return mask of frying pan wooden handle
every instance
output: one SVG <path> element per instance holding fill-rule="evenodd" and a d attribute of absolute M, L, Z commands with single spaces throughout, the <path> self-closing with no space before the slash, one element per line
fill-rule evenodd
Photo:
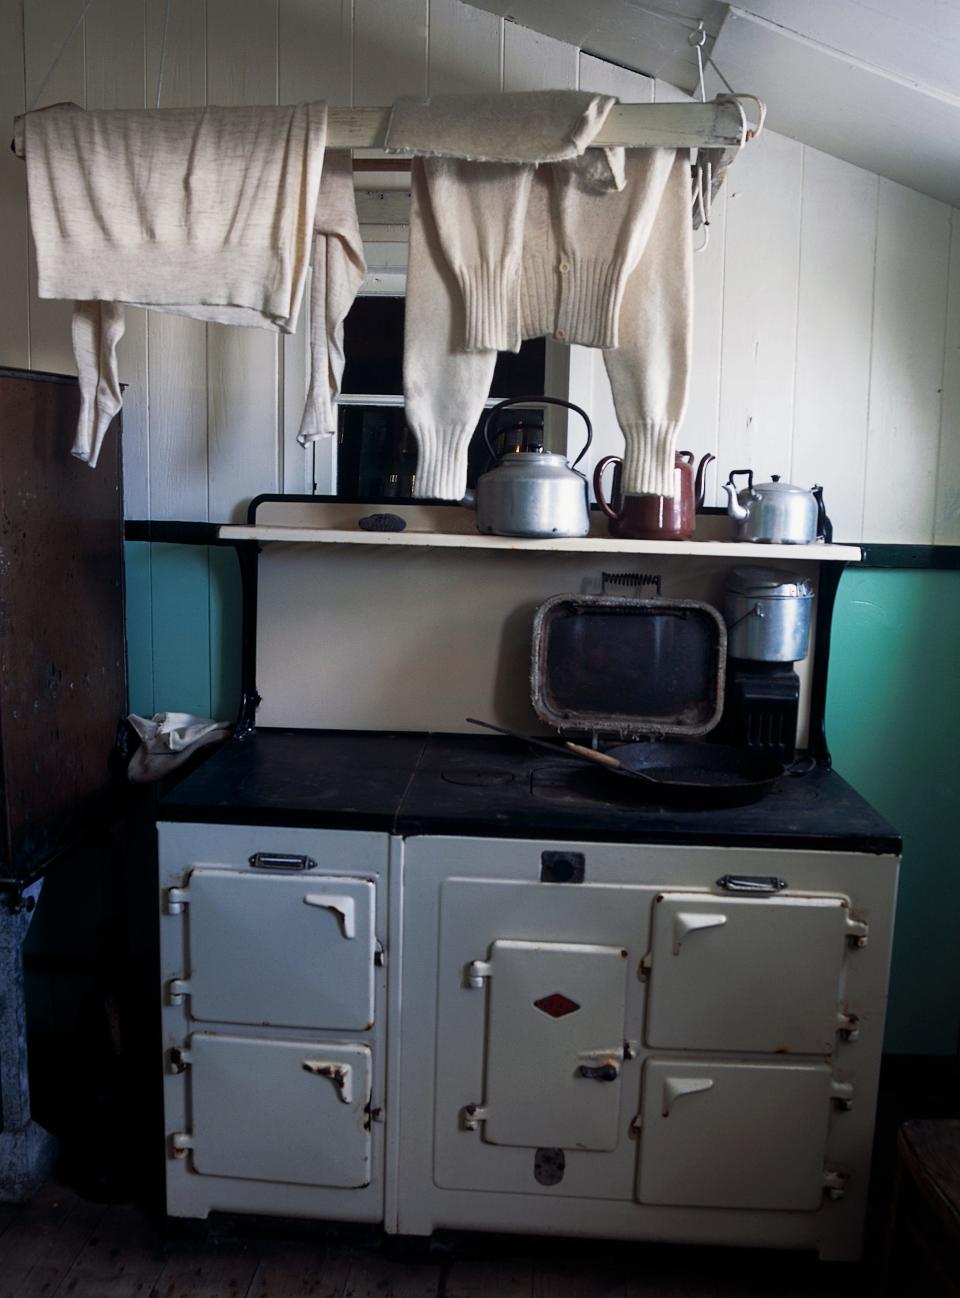
<path fill-rule="evenodd" d="M 579 757 L 586 759 L 613 770 L 623 770 L 623 764 L 616 758 L 606 753 L 569 741 L 565 741 L 565 747 Z"/>

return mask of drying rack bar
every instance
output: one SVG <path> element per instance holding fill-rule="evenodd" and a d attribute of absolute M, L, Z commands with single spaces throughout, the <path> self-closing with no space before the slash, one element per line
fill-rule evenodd
<path fill-rule="evenodd" d="M 742 119 L 738 106 L 729 102 L 690 103 L 618 104 L 612 108 L 602 129 L 592 142 L 596 146 L 702 148 L 736 147 L 741 143 Z M 332 148 L 382 149 L 391 108 L 349 108 L 331 107 L 329 111 L 327 144 Z"/>
<path fill-rule="evenodd" d="M 655 147 L 728 149 L 740 146 L 744 120 L 736 104 L 729 102 L 689 103 L 617 104 L 611 110 L 603 127 L 592 143 L 596 146 Z M 328 113 L 327 145 L 331 148 L 346 149 L 382 150 L 391 109 L 387 107 L 369 107 L 365 108 L 331 107 Z M 22 130 L 17 130 L 12 146 L 18 157 L 24 157 Z M 391 155 L 394 163 L 400 162 L 400 155 Z"/>

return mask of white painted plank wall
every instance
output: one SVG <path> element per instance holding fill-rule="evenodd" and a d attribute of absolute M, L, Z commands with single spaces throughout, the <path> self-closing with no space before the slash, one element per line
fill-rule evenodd
<path fill-rule="evenodd" d="M 738 161 L 714 210 L 708 250 L 696 256 L 695 368 L 683 445 L 719 455 L 721 475 L 743 463 L 805 483 L 821 479 L 841 538 L 960 544 L 960 217 L 955 210 L 770 132 Z M 334 103 L 382 103 L 403 92 L 585 86 L 644 101 L 652 96 L 650 81 L 454 0 L 171 0 L 162 104 L 286 102 L 321 93 Z M 122 375 L 131 385 L 126 401 L 125 470 L 127 516 L 221 520 L 241 518 L 248 497 L 269 489 L 303 490 L 313 479 L 313 466 L 294 440 L 305 379 L 306 331 L 283 341 L 263 331 L 223 329 L 153 313 L 129 312 Z M 155 103 L 165 0 L 95 0 L 38 103 L 69 99 L 92 106 Z M 0 309 L 0 363 L 70 371 L 69 305 L 36 300 L 31 257 L 27 270 L 22 166 L 8 157 L 0 166 L 0 263 L 6 295 Z M 29 103 L 82 7 L 82 0 L 0 0 L 0 107 L 9 115 Z M 570 358 L 571 386 L 597 417 L 597 455 L 620 446 L 600 357 L 576 348 Z M 711 470 L 709 500 L 720 504 L 717 472 Z M 657 82 L 656 99 L 686 97 Z"/>
<path fill-rule="evenodd" d="M 895 542 L 933 541 L 935 531 L 936 474 L 938 469 L 950 237 L 950 209 L 944 204 L 884 179 L 880 180 L 871 392 L 867 447 L 863 534 Z"/>
<path fill-rule="evenodd" d="M 940 455 L 938 473 L 938 490 L 934 537 L 936 543 L 960 543 L 960 210 L 954 209 L 952 213 L 952 231 L 948 299 L 949 311 L 945 341 L 943 370 L 944 378 L 940 436 Z"/>

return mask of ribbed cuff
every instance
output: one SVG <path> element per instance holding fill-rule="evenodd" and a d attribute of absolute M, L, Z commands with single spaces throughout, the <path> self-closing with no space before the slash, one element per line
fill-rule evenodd
<path fill-rule="evenodd" d="M 557 317 L 557 335 L 567 341 L 604 349 L 618 347 L 618 317 L 627 276 L 621 263 L 593 258 L 583 258 L 561 254 L 559 266 L 568 268 L 560 274 L 560 302 Z"/>
<path fill-rule="evenodd" d="M 626 441 L 621 483 L 621 489 L 624 494 L 652 494 L 672 497 L 675 489 L 675 445 L 678 423 L 649 420 L 641 420 L 621 425 Z"/>
<path fill-rule="evenodd" d="M 411 427 L 418 444 L 419 453 L 413 493 L 415 498 L 461 501 L 467 491 L 467 464 L 469 444 L 474 429 L 473 425 L 460 425 L 446 428 L 426 427 Z"/>
<path fill-rule="evenodd" d="M 459 269 L 457 274 L 463 296 L 465 312 L 465 351 L 501 350 L 515 352 L 520 348 L 519 267 L 508 262 L 496 265 L 480 263 Z"/>
<path fill-rule="evenodd" d="M 556 314 L 559 295 L 557 282 L 559 277 L 555 258 L 532 255 L 528 251 L 524 258 L 520 290 L 520 316 L 522 336 L 526 338 L 536 338 L 546 335 L 553 335 L 556 325 Z"/>

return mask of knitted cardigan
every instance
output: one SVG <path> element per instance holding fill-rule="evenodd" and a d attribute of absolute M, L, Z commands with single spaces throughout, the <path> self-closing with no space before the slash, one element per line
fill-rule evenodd
<path fill-rule="evenodd" d="M 343 367 L 342 324 L 364 272 L 349 153 L 325 153 L 327 111 L 323 102 L 293 106 L 86 112 L 72 104 L 57 105 L 17 119 L 18 147 L 27 159 L 30 219 L 37 251 L 39 297 L 74 298 L 73 341 L 82 405 L 72 454 L 94 467 L 108 425 L 122 403 L 116 351 L 124 330 L 124 305 L 144 306 L 203 320 L 293 332 L 299 315 L 312 247 L 315 267 L 310 306 L 312 377 L 301 429 L 302 442 L 336 430 L 334 403 Z"/>
<path fill-rule="evenodd" d="M 404 362 L 406 417 L 420 449 L 415 493 L 420 498 L 460 499 L 466 489 L 467 447 L 487 397 L 498 350 L 518 350 L 522 339 L 544 335 L 602 349 L 626 446 L 622 481 L 624 492 L 671 495 L 674 488 L 674 446 L 686 403 L 692 318 L 692 248 L 687 157 L 673 149 L 628 150 L 625 187 L 619 192 L 599 192 L 567 161 L 538 167 L 444 159 L 416 159 L 413 164 Z"/>

